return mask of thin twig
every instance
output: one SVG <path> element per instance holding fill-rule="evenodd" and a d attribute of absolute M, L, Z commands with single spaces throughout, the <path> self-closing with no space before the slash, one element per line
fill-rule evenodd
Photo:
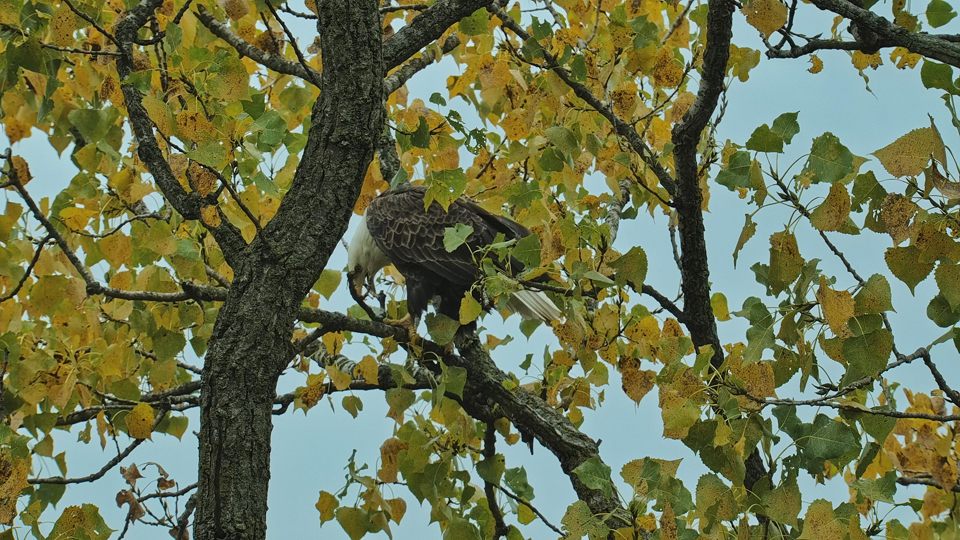
<path fill-rule="evenodd" d="M 495 523 L 494 534 L 494 540 L 501 538 L 509 533 L 509 529 L 503 520 L 503 516 L 500 508 L 496 501 L 495 484 L 487 480 L 484 480 L 484 490 L 487 500 L 488 508 L 492 515 Z M 496 431 L 493 423 L 491 422 L 486 424 L 486 429 L 482 454 L 487 462 L 493 462 L 496 458 L 496 452 L 495 448 L 496 436 Z"/>
<path fill-rule="evenodd" d="M 198 487 L 198 483 L 194 483 L 174 492 L 159 492 L 146 495 L 137 499 L 138 502 L 145 502 L 146 500 L 158 498 L 178 497 L 184 495 Z"/>
<path fill-rule="evenodd" d="M 37 263 L 47 242 L 52 239 L 52 235 L 46 235 L 38 244 L 35 252 L 23 275 L 14 289 L 8 294 L 0 299 L 0 304 L 16 296 L 31 274 L 34 267 Z"/>
<path fill-rule="evenodd" d="M 108 38 L 117 46 L 118 50 L 122 50 L 124 45 L 112 34 L 97 23 L 95 19 L 80 10 L 69 0 L 63 0 L 74 14 L 91 24 L 97 31 Z"/>
<path fill-rule="evenodd" d="M 320 81 L 319 77 L 316 77 L 314 72 L 308 65 L 296 42 L 296 38 L 284 22 L 279 16 L 276 10 L 270 2 L 266 2 L 266 4 L 271 13 L 281 26 L 287 36 L 288 40 L 293 48 L 300 64 L 311 78 L 311 80 L 315 86 L 320 87 Z"/>
<path fill-rule="evenodd" d="M 524 505 L 529 509 L 549 528 L 558 534 L 564 537 L 564 533 L 557 527 L 550 523 L 547 519 L 539 510 L 526 500 L 514 494 L 507 488 L 498 485 L 497 488 L 503 493 L 520 504 Z"/>

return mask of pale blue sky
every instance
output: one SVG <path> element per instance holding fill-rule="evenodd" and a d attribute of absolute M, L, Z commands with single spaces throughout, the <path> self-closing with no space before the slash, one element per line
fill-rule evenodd
<path fill-rule="evenodd" d="M 933 116 L 948 146 L 956 146 L 958 138 L 938 91 L 922 88 L 918 69 L 902 73 L 890 65 L 884 50 L 885 66 L 869 72 L 871 95 L 843 52 L 821 52 L 825 67 L 819 75 L 807 73 L 807 60 L 762 60 L 746 83 L 733 83 L 719 138 L 744 143 L 756 126 L 772 122 L 780 113 L 800 111 L 800 130 L 781 164 L 807 153 L 812 138 L 830 130 L 856 155 L 866 156 L 910 130 L 929 125 L 928 114 Z M 357 463 L 366 463 L 375 475 L 381 442 L 391 435 L 396 424 L 385 416 L 387 408 L 380 392 L 359 392 L 365 407 L 356 420 L 339 407 L 340 395 L 334 395 L 335 413 L 323 402 L 308 413 L 291 412 L 275 418 L 268 538 L 348 538 L 336 522 L 328 522 L 321 531 L 315 505 L 320 489 L 335 493 L 343 484 L 344 468 L 354 448 Z M 610 386 L 605 389 L 606 401 L 598 411 L 585 411 L 584 432 L 603 441 L 600 452 L 618 480 L 620 467 L 630 460 L 647 456 L 668 459 L 684 458 L 679 474 L 691 492 L 706 469 L 681 442 L 663 439 L 656 393 L 649 394 L 638 407 L 621 394 L 618 376 L 612 373 Z M 738 309 L 747 296 L 765 297 L 748 266 L 768 259 L 768 234 L 782 229 L 789 217 L 781 208 L 767 209 L 754 218 L 759 231 L 740 254 L 740 266 L 734 270 L 731 256 L 747 212 L 753 211 L 734 195 L 714 183 L 707 226 L 713 288 L 726 294 L 731 310 Z M 532 457 L 523 444 L 508 448 L 501 440 L 497 450 L 506 454 L 508 467 L 524 466 L 537 495 L 533 503 L 558 527 L 564 511 L 576 498 L 553 455 L 538 445 Z M 665 217 L 642 214 L 636 220 L 622 222 L 616 248 L 623 252 L 636 243 L 644 246 L 650 263 L 647 282 L 670 297 L 676 294 L 679 274 L 672 261 Z M 890 279 L 898 312 L 891 317 L 900 351 L 911 351 L 933 340 L 943 332 L 925 317 L 926 304 L 936 291 L 931 278 L 918 286 L 915 298 L 898 280 Z M 158 435 L 122 464 L 158 461 L 182 486 L 196 481 L 196 439 L 191 432 L 199 428 L 196 412 L 190 413 L 191 425 L 180 444 L 170 436 Z M 29 187 L 36 197 L 51 196 L 68 184 L 74 166 L 60 160 L 39 133 L 13 147 L 28 159 L 35 178 Z M 126 510 L 115 507 L 114 495 L 126 486 L 117 469 L 96 483 L 71 486 L 59 507 L 88 501 L 98 505 L 110 526 L 120 529 Z M 859 236 L 830 235 L 837 245 L 852 258 L 862 276 L 886 271 L 882 250 L 891 245 L 888 237 L 867 232 Z M 511 317 L 501 331 L 494 314 L 484 324 L 518 339 L 495 351 L 494 358 L 503 369 L 520 373 L 518 366 L 528 352 L 534 354 L 535 366 L 546 344 L 554 344 L 554 337 L 541 329 L 529 343 L 517 330 Z M 82 476 L 100 468 L 114 453 L 110 445 L 104 454 L 96 443 L 86 446 L 74 443 L 78 427 L 57 437 L 56 453 L 67 449 L 70 476 Z M 393 526 L 394 538 L 440 537 L 437 525 L 428 525 L 429 515 L 401 485 L 393 493 L 407 500 L 408 511 L 400 526 Z M 800 247 L 806 258 L 822 257 L 821 269 L 838 277 L 838 288 L 854 284 L 806 224 L 797 228 Z M 411 97 L 427 98 L 435 90 L 445 94 L 446 76 L 459 70 L 449 59 L 422 72 L 410 84 Z M 898 369 L 892 376 L 917 390 L 930 391 L 933 383 L 918 366 Z M 801 482 L 805 502 L 825 496 L 837 503 L 848 499 L 843 482 L 811 491 Z M 736 319 L 720 324 L 722 342 L 742 341 L 746 324 Z M 138 525 L 128 533 L 130 539 L 168 539 L 167 530 Z M 735 43 L 760 48 L 755 31 L 738 19 Z M 325 307 L 344 311 L 351 303 L 344 286 Z M 554 534 L 537 522 L 521 528 L 527 537 L 548 538 Z M 957 354 L 951 345 L 937 348 L 937 360 L 955 363 Z M 303 384 L 301 376 L 284 377 L 279 393 Z M 340 247 L 331 260 L 331 268 L 345 267 L 345 251 Z M 874 160 L 868 163 L 880 179 L 893 181 Z M 820 27 L 809 34 L 829 30 L 830 18 L 818 13 Z M 780 397 L 797 396 L 794 382 L 780 389 Z M 820 365 L 836 376 L 840 370 L 825 358 Z M 461 102 L 451 102 L 470 121 L 469 109 Z M 57 474 L 51 461 L 51 470 L 37 470 L 40 475 Z M 652 309 L 657 306 L 647 297 L 638 299 Z M 957 31 L 954 23 L 942 30 Z M 44 515 L 54 520 L 58 512 Z"/>

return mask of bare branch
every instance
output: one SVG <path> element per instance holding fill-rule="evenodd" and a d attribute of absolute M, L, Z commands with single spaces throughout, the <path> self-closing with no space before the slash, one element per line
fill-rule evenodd
<path fill-rule="evenodd" d="M 228 25 L 219 21 L 202 5 L 198 5 L 195 14 L 202 24 L 212 33 L 225 41 L 239 53 L 276 72 L 294 76 L 319 87 L 322 75 L 311 67 L 287 60 L 277 55 L 273 55 L 263 51 L 242 39 L 231 30 Z"/>
<path fill-rule="evenodd" d="M 15 297 L 31 274 L 34 267 L 37 263 L 47 242 L 54 237 L 49 234 L 38 243 L 33 257 L 25 270 L 23 275 L 12 291 L 0 299 L 0 303 L 4 302 L 14 297 Z"/>
<path fill-rule="evenodd" d="M 494 539 L 496 540 L 505 536 L 509 533 L 509 529 L 503 519 L 502 512 L 496 500 L 495 484 L 487 480 L 484 480 L 484 492 L 486 496 L 488 509 L 491 513 L 495 523 L 494 532 Z M 496 430 L 493 423 L 487 423 L 486 427 L 482 454 L 485 460 L 492 463 L 496 456 L 495 444 L 496 440 Z"/>
<path fill-rule="evenodd" d="M 564 536 L 564 533 L 558 528 L 547 520 L 543 514 L 529 502 L 513 493 L 509 489 L 497 484 L 496 488 L 516 502 L 525 506 L 537 515 L 544 524 L 559 535 Z"/>
<path fill-rule="evenodd" d="M 545 50 L 541 50 L 546 62 L 547 67 L 559 76 L 574 92 L 581 99 L 610 121 L 616 133 L 627 140 L 633 150 L 654 173 L 663 187 L 673 196 L 676 191 L 676 184 L 673 178 L 659 162 L 655 153 L 649 148 L 635 128 L 616 115 L 610 106 L 602 102 L 584 85 L 573 80 L 568 72 L 559 65 L 555 57 Z M 502 25 L 526 42 L 531 36 L 503 10 L 497 7 L 487 8 L 500 19 Z"/>
<path fill-rule="evenodd" d="M 28 483 L 33 485 L 44 484 L 49 484 L 64 485 L 78 483 L 91 482 L 99 479 L 128 456 L 141 444 L 148 439 L 135 439 L 130 445 L 116 456 L 107 462 L 99 471 L 83 477 L 75 478 L 52 477 L 42 478 L 28 479 Z M 153 426 L 154 430 L 164 417 L 164 413 L 156 415 Z"/>
<path fill-rule="evenodd" d="M 897 483 L 904 486 L 915 485 L 922 485 L 934 487 L 946 491 L 950 491 L 960 493 L 960 484 L 956 484 L 951 487 L 947 488 L 930 478 L 901 477 L 897 478 Z"/>
<path fill-rule="evenodd" d="M 138 502 L 144 502 L 151 499 L 160 498 L 178 497 L 190 492 L 198 487 L 198 483 L 193 483 L 177 491 L 171 492 L 159 492 L 146 495 L 137 499 Z"/>
<path fill-rule="evenodd" d="M 319 88 L 320 86 L 319 73 L 312 69 L 307 63 L 296 41 L 296 37 L 289 29 L 284 21 L 279 16 L 276 10 L 271 3 L 267 2 L 266 4 L 271 13 L 281 26 L 289 41 L 294 50 L 300 64 L 308 75 L 312 83 Z"/>

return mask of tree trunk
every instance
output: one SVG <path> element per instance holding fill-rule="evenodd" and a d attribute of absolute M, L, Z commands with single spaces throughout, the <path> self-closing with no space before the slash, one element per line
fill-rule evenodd
<path fill-rule="evenodd" d="M 377 4 L 374 0 L 324 0 L 317 26 L 322 40 L 324 66 L 321 95 L 312 112 L 312 124 L 302 162 L 277 214 L 264 230 L 235 260 L 235 279 L 218 317 L 202 373 L 199 486 L 194 532 L 196 540 L 224 539 L 257 540 L 265 539 L 273 405 L 278 377 L 295 353 L 290 344 L 297 310 L 345 231 L 383 123 L 381 34 Z"/>

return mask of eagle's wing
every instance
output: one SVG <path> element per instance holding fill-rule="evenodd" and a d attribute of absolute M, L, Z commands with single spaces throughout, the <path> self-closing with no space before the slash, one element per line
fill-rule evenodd
<path fill-rule="evenodd" d="M 424 211 L 424 196 L 426 187 L 406 185 L 385 192 L 371 202 L 367 210 L 366 218 L 369 231 L 380 248 L 402 272 L 404 266 L 416 265 L 432 272 L 451 282 L 468 287 L 476 280 L 477 270 L 469 245 L 473 245 L 488 237 L 492 239 L 496 234 L 489 231 L 488 219 L 456 201 L 450 205 L 448 213 L 437 203 L 433 203 L 428 210 Z M 471 226 L 475 230 L 466 244 L 451 252 L 446 251 L 443 242 L 445 229 L 458 223 Z"/>

